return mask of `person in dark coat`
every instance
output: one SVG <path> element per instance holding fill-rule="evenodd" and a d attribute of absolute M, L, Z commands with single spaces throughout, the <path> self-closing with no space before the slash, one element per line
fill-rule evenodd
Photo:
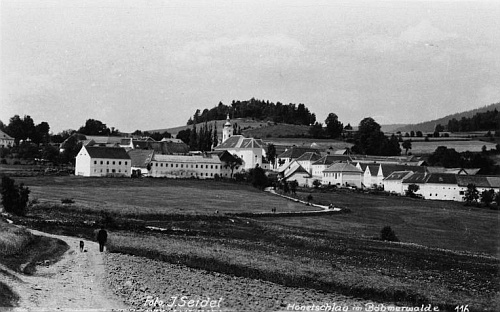
<path fill-rule="evenodd" d="M 99 248 L 100 252 L 103 252 L 105 243 L 106 243 L 107 239 L 107 231 L 103 228 L 105 227 L 101 227 L 101 228 L 98 233 L 97 238 L 97 240 L 99 244 Z"/>

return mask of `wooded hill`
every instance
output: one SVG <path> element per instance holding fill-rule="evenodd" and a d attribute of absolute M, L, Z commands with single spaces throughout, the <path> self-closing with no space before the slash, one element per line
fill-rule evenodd
<path fill-rule="evenodd" d="M 225 120 L 228 113 L 231 119 L 236 119 L 240 118 L 253 119 L 261 121 L 271 121 L 277 123 L 282 123 L 300 125 L 308 125 L 316 123 L 316 117 L 314 113 L 311 113 L 305 105 L 301 103 L 297 105 L 292 103 L 288 104 L 283 104 L 279 102 L 275 103 L 268 101 L 260 100 L 253 98 L 247 101 L 232 101 L 231 105 L 226 105 L 221 102 L 212 109 L 205 109 L 201 112 L 199 108 L 192 117 L 190 117 L 187 123 L 188 125 L 202 123 L 207 121 L 220 120 Z"/>
<path fill-rule="evenodd" d="M 399 131 L 403 132 L 417 131 L 428 132 L 432 132 L 435 130 L 435 126 L 439 124 L 445 127 L 448 127 L 449 121 L 454 119 L 458 121 L 462 121 L 462 118 L 469 119 L 474 119 L 474 116 L 480 113 L 484 113 L 488 111 L 493 112 L 496 110 L 500 112 L 500 102 L 498 103 L 492 104 L 479 108 L 463 112 L 450 115 L 437 119 L 429 121 L 416 124 L 412 124 L 401 127 L 394 130 L 394 132 Z M 469 127 L 462 128 L 461 130 L 459 126 L 458 130 L 455 128 L 451 129 L 452 131 L 479 131 L 496 130 L 494 129 L 481 129 L 473 130 Z M 497 114 L 497 123 L 499 117 Z M 497 124 L 497 130 L 498 128 L 498 122 Z"/>

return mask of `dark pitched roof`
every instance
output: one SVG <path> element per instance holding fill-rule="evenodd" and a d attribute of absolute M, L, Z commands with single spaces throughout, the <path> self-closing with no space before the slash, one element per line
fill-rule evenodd
<path fill-rule="evenodd" d="M 457 175 L 457 182 L 459 186 L 463 186 L 465 187 L 469 184 L 473 184 L 477 187 L 486 188 L 500 188 L 500 177 L 493 176 L 471 175 Z"/>
<path fill-rule="evenodd" d="M 415 172 L 424 173 L 427 171 L 427 167 L 419 166 L 398 165 L 388 164 L 381 164 L 382 168 L 382 172 L 384 177 L 388 177 L 391 174 L 396 171 L 410 171 Z"/>
<path fill-rule="evenodd" d="M 293 146 L 281 154 L 276 157 L 279 158 L 287 158 L 296 159 L 303 155 L 304 153 L 309 152 L 319 153 L 319 150 L 313 148 L 301 147 L 297 147 Z"/>
<path fill-rule="evenodd" d="M 85 146 L 84 148 L 86 149 L 89 154 L 91 158 L 96 158 L 117 159 L 131 159 L 124 148 L 116 147 L 101 147 Z"/>
<path fill-rule="evenodd" d="M 393 172 L 383 180 L 392 181 L 397 181 L 402 180 L 409 175 L 413 173 L 412 171 L 397 171 Z"/>
<path fill-rule="evenodd" d="M 362 171 L 358 168 L 352 165 L 353 164 L 343 163 L 335 163 L 331 165 L 331 166 L 324 170 L 324 172 L 353 172 L 362 174 Z"/>
<path fill-rule="evenodd" d="M 216 149 L 225 149 L 242 148 L 242 149 L 249 148 L 247 149 L 256 148 L 264 148 L 265 145 L 262 140 L 258 139 L 250 138 L 245 138 L 244 136 L 240 135 L 234 135 L 228 139 L 218 146 L 217 145 Z"/>
<path fill-rule="evenodd" d="M 453 174 L 439 173 L 414 173 L 414 174 L 404 179 L 403 178 L 403 183 L 418 184 L 426 183 L 445 184 L 457 184 L 457 175 Z"/>
<path fill-rule="evenodd" d="M 445 174 L 429 174 L 426 183 L 445 184 L 457 184 L 456 174 L 449 174 L 443 173 Z"/>
<path fill-rule="evenodd" d="M 307 152 L 303 154 L 298 158 L 295 160 L 300 161 L 315 161 L 320 159 L 321 157 L 322 156 L 318 154 L 313 152 Z"/>
<path fill-rule="evenodd" d="M 427 174 L 423 173 L 415 173 L 410 176 L 405 178 L 402 182 L 404 183 L 417 184 L 425 183 L 427 176 Z"/>
<path fill-rule="evenodd" d="M 328 155 L 324 156 L 312 164 L 315 165 L 330 165 L 336 162 L 350 162 L 351 159 L 350 156 L 346 155 Z"/>
<path fill-rule="evenodd" d="M 132 167 L 141 167 L 145 168 L 146 167 L 148 163 L 150 163 L 153 157 L 154 151 L 152 150 L 133 149 L 128 151 L 129 156 L 131 160 Z"/>
<path fill-rule="evenodd" d="M 1 130 L 0 131 L 0 138 L 5 139 L 12 140 L 14 139 L 7 134 Z"/>
<path fill-rule="evenodd" d="M 189 147 L 185 143 L 181 143 L 166 141 L 151 141 L 133 140 L 134 149 L 138 149 L 153 150 L 158 153 L 167 155 L 180 154 L 185 154 L 189 153 Z"/>

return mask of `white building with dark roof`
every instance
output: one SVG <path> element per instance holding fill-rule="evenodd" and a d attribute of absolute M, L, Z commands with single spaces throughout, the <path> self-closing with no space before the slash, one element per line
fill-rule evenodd
<path fill-rule="evenodd" d="M 322 158 L 320 154 L 319 153 L 311 152 L 306 152 L 298 158 L 296 160 L 311 176 L 312 174 L 312 164 Z"/>
<path fill-rule="evenodd" d="M 76 157 L 75 175 L 92 177 L 109 176 L 122 176 L 131 177 L 131 159 L 124 148 L 116 147 L 108 147 L 86 146 L 84 144 Z"/>
<path fill-rule="evenodd" d="M 10 137 L 9 135 L 4 132 L 0 130 L 0 147 L 10 147 L 14 146 L 14 138 Z"/>
<path fill-rule="evenodd" d="M 408 177 L 412 175 L 414 173 L 411 171 L 396 171 L 394 172 L 393 172 L 383 180 L 384 191 L 391 193 L 397 193 L 395 194 L 405 195 L 405 190 L 403 187 L 403 180 Z"/>
<path fill-rule="evenodd" d="M 362 182 L 362 178 L 363 172 L 358 168 L 351 164 L 347 163 L 335 163 L 323 171 L 322 185 L 354 186 L 361 189 Z"/>
<path fill-rule="evenodd" d="M 248 170 L 254 168 L 258 165 L 261 167 L 263 166 L 263 157 L 265 157 L 265 145 L 261 139 L 247 138 L 241 135 L 235 135 L 229 137 L 221 144 L 214 148 L 217 151 L 225 150 L 228 152 L 235 155 L 243 160 L 243 169 Z"/>
<path fill-rule="evenodd" d="M 223 164 L 219 157 L 215 154 L 199 155 L 168 155 L 154 154 L 150 164 L 151 168 L 149 174 L 153 177 L 184 178 L 215 179 L 216 174 L 220 176 L 223 169 Z"/>

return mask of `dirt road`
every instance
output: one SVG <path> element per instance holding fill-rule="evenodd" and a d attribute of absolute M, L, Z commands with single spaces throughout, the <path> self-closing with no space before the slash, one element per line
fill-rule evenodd
<path fill-rule="evenodd" d="M 35 311 L 45 312 L 60 311 L 117 311 L 128 308 L 124 303 L 112 295 L 112 291 L 108 290 L 105 281 L 105 272 L 103 258 L 103 254 L 99 252 L 99 246 L 95 242 L 84 240 L 86 252 L 80 252 L 79 247 L 80 239 L 71 237 L 47 234 L 32 230 L 35 235 L 44 235 L 60 239 L 66 242 L 70 247 L 59 262 L 48 266 L 37 266 L 37 271 L 34 276 L 27 276 L 8 269 L 0 265 L 0 268 L 12 274 L 0 274 L 0 280 L 11 287 L 20 297 L 19 307 L 13 308 L 12 312 Z"/>

